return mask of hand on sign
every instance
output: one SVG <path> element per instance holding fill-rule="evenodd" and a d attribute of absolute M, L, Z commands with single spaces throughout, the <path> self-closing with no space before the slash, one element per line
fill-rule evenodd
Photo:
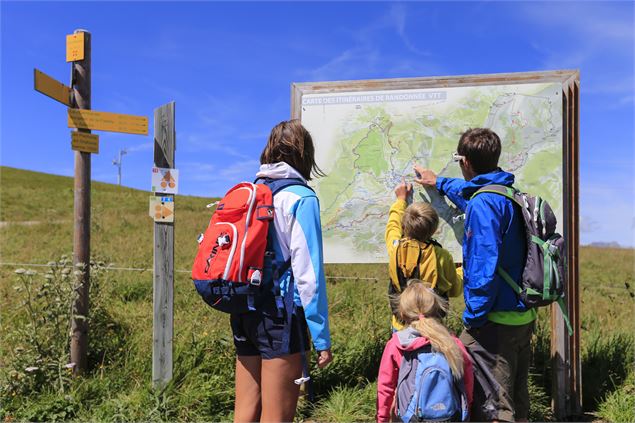
<path fill-rule="evenodd" d="M 331 352 L 330 349 L 328 350 L 319 351 L 318 354 L 317 364 L 320 369 L 324 368 L 327 365 L 333 360 L 333 357 Z"/>
<path fill-rule="evenodd" d="M 414 170 L 416 174 L 415 181 L 416 182 L 424 186 L 430 186 L 435 187 L 437 180 L 437 175 L 432 171 L 428 169 L 425 169 L 418 165 L 414 165 Z"/>
<path fill-rule="evenodd" d="M 394 191 L 397 198 L 398 199 L 402 200 L 407 201 L 411 198 L 413 190 L 413 187 L 411 183 L 406 183 L 404 177 L 402 177 L 402 182 L 396 187 Z"/>

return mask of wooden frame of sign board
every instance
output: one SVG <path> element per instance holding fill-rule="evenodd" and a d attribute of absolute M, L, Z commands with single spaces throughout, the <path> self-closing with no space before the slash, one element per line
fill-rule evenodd
<path fill-rule="evenodd" d="M 567 274 L 566 295 L 567 309 L 574 332 L 573 336 L 569 336 L 557 305 L 551 306 L 551 324 L 552 332 L 551 351 L 553 370 L 552 406 L 557 419 L 582 414 L 581 370 L 579 342 L 580 330 L 578 273 L 579 222 L 579 70 L 556 70 L 553 71 L 455 76 L 343 81 L 292 83 L 291 88 L 291 115 L 293 119 L 302 119 L 302 97 L 307 94 L 350 93 L 369 91 L 377 91 L 503 85 L 538 83 L 562 83 L 563 129 L 562 133 L 563 159 L 563 226 L 567 249 Z"/>

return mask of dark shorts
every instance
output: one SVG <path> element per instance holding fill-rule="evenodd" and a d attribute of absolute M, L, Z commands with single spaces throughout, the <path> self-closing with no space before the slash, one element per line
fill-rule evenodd
<path fill-rule="evenodd" d="M 278 317 L 276 313 L 269 313 L 258 311 L 231 315 L 230 319 L 237 356 L 260 356 L 264 359 L 270 359 L 301 352 L 303 346 L 305 351 L 309 351 L 310 347 L 307 326 L 303 309 L 298 307 L 292 318 L 291 327 L 287 328 L 288 323 L 286 317 Z M 283 341 L 285 331 L 289 334 L 288 350 Z"/>
<path fill-rule="evenodd" d="M 475 381 L 474 388 L 474 398 L 471 416 L 471 421 L 512 421 L 529 418 L 529 406 L 528 378 L 530 359 L 530 343 L 533 332 L 534 323 L 518 326 L 503 325 L 488 321 L 484 326 L 463 331 L 460 338 L 473 360 Z"/>

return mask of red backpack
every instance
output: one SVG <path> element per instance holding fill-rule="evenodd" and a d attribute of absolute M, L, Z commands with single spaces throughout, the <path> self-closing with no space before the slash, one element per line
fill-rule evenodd
<path fill-rule="evenodd" d="M 272 293 L 279 311 L 288 300 L 283 301 L 280 295 L 280 288 L 277 283 L 277 276 L 288 269 L 290 262 L 285 263 L 279 268 L 275 268 L 274 253 L 271 248 L 271 239 L 275 234 L 274 227 L 271 223 L 274 217 L 273 195 L 284 188 L 293 185 L 306 185 L 302 180 L 290 179 L 258 179 L 256 183 L 242 182 L 230 189 L 219 203 L 204 234 L 199 235 L 199 246 L 192 270 L 192 277 L 195 287 L 206 303 L 218 310 L 229 313 L 255 310 L 263 300 L 263 293 Z"/>

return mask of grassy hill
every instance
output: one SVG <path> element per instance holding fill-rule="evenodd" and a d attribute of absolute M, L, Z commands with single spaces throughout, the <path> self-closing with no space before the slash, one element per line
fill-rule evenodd
<path fill-rule="evenodd" d="M 55 292 L 67 282 L 64 275 L 72 250 L 73 178 L 0 167 L 0 263 L 55 263 L 48 277 L 46 268 L 33 268 L 38 274 L 14 274 L 15 267 L 0 265 L 0 418 L 30 420 L 217 420 L 231 418 L 233 387 L 233 348 L 226 315 L 212 311 L 197 297 L 187 273 L 175 274 L 174 381 L 160 393 L 151 390 L 152 272 L 95 271 L 91 299 L 91 370 L 85 378 L 73 381 L 63 369 L 43 370 L 47 365 L 65 363 L 65 331 L 55 327 L 54 319 L 60 317 L 68 298 Z M 388 310 L 385 297 L 387 273 L 384 265 L 327 266 L 327 274 L 349 277 L 329 280 L 329 298 L 335 361 L 326 371 L 313 370 L 319 402 L 313 406 L 303 403 L 297 418 L 338 421 L 369 420 L 374 414 L 375 380 L 379 360 L 388 332 Z M 632 419 L 632 375 L 634 320 L 633 280 L 634 250 L 586 248 L 581 248 L 581 276 L 584 407 L 610 420 Z M 91 250 L 94 261 L 119 267 L 152 268 L 153 221 L 148 215 L 148 192 L 92 182 Z M 196 237 L 209 221 L 208 198 L 176 196 L 175 268 L 189 270 L 196 250 Z M 534 419 L 548 419 L 549 367 L 548 310 L 543 310 L 533 346 L 532 393 Z M 456 301 L 448 324 L 458 331 L 461 299 Z M 54 354 L 47 350 L 37 339 L 46 339 L 50 345 L 60 345 Z M 358 281 L 354 277 L 374 277 L 377 281 Z"/>

